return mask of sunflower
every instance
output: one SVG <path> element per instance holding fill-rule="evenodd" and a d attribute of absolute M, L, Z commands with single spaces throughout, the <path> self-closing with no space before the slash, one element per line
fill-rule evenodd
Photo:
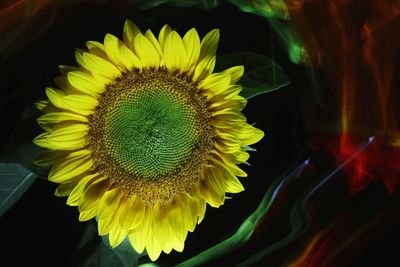
<path fill-rule="evenodd" d="M 127 19 L 123 32 L 123 41 L 110 34 L 105 35 L 104 43 L 87 41 L 87 50 L 77 50 L 75 54 L 78 67 L 60 66 L 61 75 L 54 80 L 59 88 L 46 88 L 47 100 L 40 101 L 35 105 L 45 114 L 38 118 L 38 123 L 45 131 L 34 139 L 34 144 L 47 149 L 35 162 L 40 165 L 52 166 L 48 176 L 49 180 L 58 184 L 55 196 L 68 196 L 67 205 L 78 206 L 80 222 L 97 217 L 99 235 L 108 235 L 110 245 L 115 248 L 127 237 L 138 254 L 146 250 L 151 260 L 156 260 L 161 252 L 182 251 L 186 237 L 204 218 L 207 203 L 214 208 L 224 204 L 225 193 L 238 193 L 244 189 L 237 177 L 245 177 L 246 173 L 236 165 L 247 161 L 249 157 L 246 147 L 259 141 L 265 133 L 246 122 L 246 118 L 241 112 L 247 101 L 239 95 L 242 88 L 237 82 L 243 74 L 244 66 L 235 66 L 222 72 L 213 73 L 219 36 L 218 29 L 212 30 L 201 41 L 196 30 L 192 28 L 182 37 L 166 24 L 161 30 L 157 39 L 149 29 L 143 34 L 135 24 Z"/>

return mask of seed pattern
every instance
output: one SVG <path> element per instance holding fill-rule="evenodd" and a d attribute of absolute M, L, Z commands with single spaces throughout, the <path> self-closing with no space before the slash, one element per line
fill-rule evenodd
<path fill-rule="evenodd" d="M 207 164 L 214 145 L 215 131 L 211 123 L 211 114 L 208 110 L 206 97 L 202 96 L 197 87 L 183 75 L 174 74 L 161 70 L 147 70 L 140 73 L 126 73 L 112 84 L 106 86 L 106 91 L 99 97 L 99 104 L 94 113 L 90 118 L 89 147 L 92 151 L 94 156 L 95 168 L 98 172 L 108 177 L 113 185 L 119 187 L 127 195 L 136 195 L 149 204 L 164 203 L 176 194 L 188 192 L 197 181 L 203 166 Z"/>

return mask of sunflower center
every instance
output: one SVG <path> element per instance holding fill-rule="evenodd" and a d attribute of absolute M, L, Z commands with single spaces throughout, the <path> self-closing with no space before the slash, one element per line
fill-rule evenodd
<path fill-rule="evenodd" d="M 128 195 L 136 194 L 148 203 L 164 202 L 169 200 L 173 195 L 189 191 L 198 179 L 202 168 L 208 161 L 209 155 L 213 147 L 214 130 L 211 124 L 211 117 L 207 104 L 207 99 L 199 93 L 199 89 L 184 76 L 176 75 L 163 70 L 153 70 L 140 73 L 127 73 L 112 84 L 107 86 L 105 92 L 99 97 L 99 104 L 90 120 L 89 147 L 93 152 L 96 170 L 110 179 L 112 183 L 119 187 Z"/>
<path fill-rule="evenodd" d="M 133 175 L 138 175 L 148 179 L 157 179 L 163 175 L 170 173 L 179 168 L 190 155 L 197 141 L 196 122 L 196 115 L 194 110 L 184 103 L 180 97 L 160 88 L 151 88 L 147 91 L 140 91 L 121 97 L 113 111 L 107 118 L 106 137 L 106 146 L 109 150 L 112 158 L 127 171 Z"/>

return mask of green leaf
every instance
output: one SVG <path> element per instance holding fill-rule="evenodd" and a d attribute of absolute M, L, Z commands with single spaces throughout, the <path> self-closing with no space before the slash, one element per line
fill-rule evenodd
<path fill-rule="evenodd" d="M 102 264 L 101 266 L 109 266 L 137 267 L 139 258 L 143 255 L 137 253 L 132 246 L 127 238 L 118 246 L 114 248 L 111 247 L 109 243 L 108 236 L 102 236 L 103 243 L 104 245 L 100 255 Z M 104 265 L 103 264 L 104 261 Z"/>
<path fill-rule="evenodd" d="M 0 159 L 0 163 L 14 163 L 19 164 L 29 170 L 35 173 L 38 177 L 47 176 L 48 168 L 38 166 L 33 163 L 33 159 L 40 155 L 44 150 L 40 148 L 32 143 L 25 143 L 27 144 L 16 145 L 13 149 L 9 149 L 1 152 Z"/>
<path fill-rule="evenodd" d="M 264 93 L 266 93 L 277 90 L 289 84 L 290 80 L 286 75 L 282 67 L 269 58 L 263 55 L 251 52 L 243 51 L 237 51 L 220 56 L 217 60 L 216 71 L 222 71 L 231 67 L 239 65 L 243 65 L 245 69 L 244 74 L 238 83 L 244 87 L 240 95 L 248 99 Z"/>
<path fill-rule="evenodd" d="M 34 139 L 36 130 L 39 128 L 35 119 L 42 114 L 34 107 L 33 103 L 25 107 L 18 122 L 11 132 L 9 138 L 4 141 L 4 145 L 0 152 L 0 163 L 17 163 L 41 177 L 47 176 L 48 168 L 39 167 L 33 163 L 33 159 L 40 155 L 45 150 L 33 144 L 32 141 Z"/>
<path fill-rule="evenodd" d="M 84 249 L 89 246 L 90 246 L 93 239 L 98 238 L 97 229 L 97 224 L 92 221 L 89 221 L 86 225 L 84 230 L 80 237 L 80 240 L 78 244 L 77 249 L 78 251 Z"/>
<path fill-rule="evenodd" d="M 130 265 L 124 265 L 116 254 L 110 248 L 103 245 L 104 246 L 100 247 L 98 257 L 99 255 L 98 261 L 98 265 L 96 266 L 103 267 L 126 267 Z M 130 266 L 135 267 L 137 266 L 137 264 L 133 264 Z"/>
<path fill-rule="evenodd" d="M 1 216 L 18 201 L 35 180 L 36 176 L 33 172 L 30 171 L 18 164 L 12 163 L 0 163 L 0 216 Z"/>

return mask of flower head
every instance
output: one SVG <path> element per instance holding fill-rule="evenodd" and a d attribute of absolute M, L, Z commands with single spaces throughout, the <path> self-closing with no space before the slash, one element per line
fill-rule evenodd
<path fill-rule="evenodd" d="M 182 252 L 188 231 L 192 232 L 204 217 L 207 203 L 213 207 L 218 207 L 224 203 L 225 193 L 238 193 L 244 189 L 238 179 L 247 175 L 236 165 L 246 162 L 249 156 L 244 147 L 255 143 L 263 137 L 263 132 L 248 124 L 242 112 L 247 100 L 240 96 L 241 86 L 236 84 L 243 74 L 243 66 L 236 66 L 219 73 L 213 73 L 219 36 L 219 30 L 210 31 L 201 41 L 194 27 L 182 37 L 167 25 L 162 28 L 157 39 L 149 29 L 143 34 L 131 21 L 125 21 L 123 41 L 110 34 L 105 35 L 104 43 L 92 41 L 87 42 L 87 51 L 77 50 L 75 55 L 79 67 L 60 66 L 62 75 L 55 80 L 60 89 L 46 88 L 47 100 L 39 101 L 36 106 L 45 113 L 37 122 L 46 131 L 35 138 L 34 143 L 49 150 L 36 160 L 37 164 L 52 166 L 49 175 L 49 180 L 60 184 L 56 191 L 56 196 L 68 196 L 67 205 L 78 206 L 81 222 L 97 216 L 99 235 L 108 235 L 111 246 L 116 247 L 127 237 L 135 250 L 140 253 L 145 249 L 152 260 L 156 260 L 162 251 L 168 253 L 173 249 Z"/>

